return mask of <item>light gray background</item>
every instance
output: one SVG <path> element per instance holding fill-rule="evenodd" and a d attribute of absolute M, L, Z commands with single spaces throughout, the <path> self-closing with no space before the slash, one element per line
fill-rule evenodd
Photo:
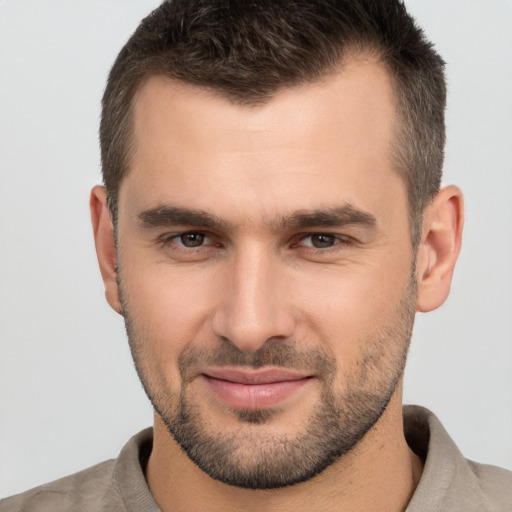
<path fill-rule="evenodd" d="M 97 136 L 100 99 L 108 70 L 124 41 L 157 0 L 0 0 L 0 496 L 6 496 L 115 456 L 129 436 L 152 422 L 152 414 L 132 366 L 121 319 L 107 307 L 96 263 L 88 214 L 89 187 L 100 181 Z M 446 60 L 449 84 L 448 135 L 445 183 L 457 183 L 466 192 L 467 220 L 464 245 L 449 301 L 439 311 L 418 317 L 406 379 L 405 401 L 428 406 L 436 412 L 468 458 L 512 468 L 512 46 L 512 2 L 507 0 L 408 0 L 408 5 Z"/>

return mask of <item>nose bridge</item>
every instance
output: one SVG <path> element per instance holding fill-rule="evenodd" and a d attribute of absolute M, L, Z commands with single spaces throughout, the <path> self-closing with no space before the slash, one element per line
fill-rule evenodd
<path fill-rule="evenodd" d="M 262 243 L 246 243 L 235 252 L 225 275 L 225 288 L 222 294 L 223 299 L 215 311 L 214 320 L 214 330 L 217 335 L 228 339 L 242 350 L 249 351 L 257 350 L 269 339 L 275 337 L 290 337 L 294 325 L 292 313 L 283 284 L 282 271 L 280 267 L 278 257 Z"/>

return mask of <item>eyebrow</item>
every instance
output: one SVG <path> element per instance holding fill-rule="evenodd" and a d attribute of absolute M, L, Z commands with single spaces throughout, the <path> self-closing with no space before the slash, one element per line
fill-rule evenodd
<path fill-rule="evenodd" d="M 275 226 L 277 229 L 290 228 L 296 229 L 318 227 L 337 227 L 345 225 L 359 225 L 371 228 L 375 228 L 377 224 L 376 217 L 370 213 L 356 208 L 350 204 L 346 204 L 340 207 L 310 210 L 301 210 L 283 218 L 277 222 Z"/>
<path fill-rule="evenodd" d="M 268 224 L 275 230 L 300 229 L 318 227 L 338 227 L 346 225 L 359 225 L 370 228 L 375 228 L 377 223 L 376 217 L 370 213 L 356 208 L 349 203 L 339 207 L 308 210 L 300 210 L 272 221 Z M 233 224 L 204 211 L 182 207 L 168 206 L 160 206 L 142 211 L 137 215 L 143 228 L 152 228 L 178 225 L 199 227 L 212 229 L 225 230 L 233 229 Z"/>
<path fill-rule="evenodd" d="M 177 225 L 182 225 L 203 227 L 213 229 L 226 229 L 230 227 L 230 224 L 219 218 L 213 215 L 203 211 L 181 207 L 167 206 L 161 206 L 139 212 L 138 217 L 142 226 L 149 228 L 170 226 Z"/>

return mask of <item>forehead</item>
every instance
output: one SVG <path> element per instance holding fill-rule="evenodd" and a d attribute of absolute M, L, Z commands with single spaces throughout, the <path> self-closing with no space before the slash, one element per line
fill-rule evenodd
<path fill-rule="evenodd" d="M 239 211 L 270 212 L 287 215 L 293 210 L 357 202 L 375 203 L 378 196 L 387 189 L 403 195 L 403 185 L 391 163 L 391 146 L 395 122 L 394 96 L 390 78 L 382 65 L 369 58 L 360 57 L 346 61 L 339 71 L 321 81 L 280 90 L 263 105 L 237 105 L 217 93 L 160 77 L 152 77 L 142 87 L 134 105 L 134 151 L 129 171 L 120 188 L 120 214 L 124 197 L 130 196 L 137 204 L 132 207 L 145 208 L 168 203 L 210 211 L 213 207 L 221 217 L 223 206 L 240 207 Z"/>

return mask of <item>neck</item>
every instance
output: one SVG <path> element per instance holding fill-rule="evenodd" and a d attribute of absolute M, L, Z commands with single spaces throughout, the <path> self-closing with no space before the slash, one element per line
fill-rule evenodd
<path fill-rule="evenodd" d="M 243 510 L 263 512 L 269 510 L 320 511 L 362 511 L 397 512 L 405 509 L 421 476 L 422 462 L 408 447 L 404 437 L 401 404 L 401 387 L 399 385 L 386 410 L 377 423 L 365 436 L 354 449 L 311 480 L 285 488 L 268 490 L 250 490 L 226 485 L 213 479 L 203 472 L 185 455 L 169 433 L 159 416 L 155 416 L 153 451 L 149 459 L 146 477 L 152 494 L 163 512 L 174 510 L 189 512 L 206 510 L 227 512 Z"/>

